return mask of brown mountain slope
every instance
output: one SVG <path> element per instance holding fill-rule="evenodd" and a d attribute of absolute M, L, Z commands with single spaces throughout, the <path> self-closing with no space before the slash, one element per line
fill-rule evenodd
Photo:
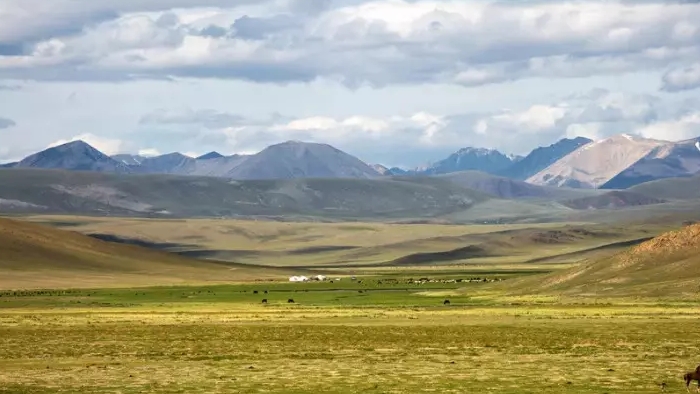
<path fill-rule="evenodd" d="M 646 139 L 631 135 L 623 134 L 584 145 L 528 179 L 529 183 L 538 185 L 561 186 L 579 188 L 597 188 L 603 185 L 650 153 L 655 149 L 671 144 L 671 142 Z"/>
<path fill-rule="evenodd" d="M 289 273 L 281 270 L 242 266 L 234 264 L 226 265 L 186 258 L 167 253 L 134 246 L 104 242 L 75 232 L 60 230 L 42 225 L 15 220 L 0 218 L 0 288 L 10 289 L 29 288 L 132 286 L 189 283 L 242 281 L 257 278 L 285 276 Z"/>
<path fill-rule="evenodd" d="M 668 232 L 613 256 L 595 261 L 586 261 L 574 268 L 564 271 L 537 278 L 529 278 L 513 285 L 512 290 L 519 293 L 549 293 L 608 296 L 648 296 L 681 298 L 700 294 L 700 224 L 694 224 L 675 231 Z"/>

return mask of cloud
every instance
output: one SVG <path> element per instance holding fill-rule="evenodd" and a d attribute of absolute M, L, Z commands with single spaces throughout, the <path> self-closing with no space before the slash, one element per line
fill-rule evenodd
<path fill-rule="evenodd" d="M 453 115 L 419 112 L 407 115 L 383 116 L 369 116 L 359 115 L 343 117 L 321 116 L 292 117 L 277 114 L 266 119 L 250 119 L 240 115 L 206 110 L 158 111 L 157 114 L 168 113 L 167 122 L 161 122 L 162 129 L 155 130 L 144 125 L 134 135 L 159 135 L 148 141 L 165 140 L 167 135 L 177 135 L 178 145 L 167 148 L 187 150 L 196 145 L 200 151 L 216 150 L 225 153 L 256 152 L 271 144 L 292 140 L 328 143 L 370 162 L 378 162 L 388 165 L 413 166 L 440 159 L 458 149 L 465 146 L 495 148 L 505 153 L 526 154 L 536 147 L 548 145 L 562 138 L 582 136 L 594 139 L 601 139 L 617 134 L 626 133 L 664 139 L 683 139 L 692 131 L 692 111 L 674 112 L 678 107 L 676 103 L 666 103 L 651 95 L 614 92 L 602 89 L 594 89 L 583 94 L 571 95 L 553 103 L 537 104 L 518 109 L 506 109 L 484 113 L 468 113 Z M 143 119 L 160 118 L 152 114 L 146 114 Z M 231 119 L 231 125 L 218 120 Z"/>
<path fill-rule="evenodd" d="M 20 15 L 11 25 L 20 25 L 26 18 L 27 26 L 3 28 L 4 41 L 12 45 L 25 37 L 22 53 L 0 56 L 0 76 L 50 80 L 160 78 L 168 77 L 226 78 L 275 83 L 306 82 L 321 78 L 339 81 L 348 86 L 430 83 L 436 82 L 471 86 L 534 77 L 564 78 L 647 70 L 660 70 L 670 65 L 680 66 L 700 59 L 700 3 L 622 2 L 546 2 L 416 1 L 384 0 L 343 3 L 324 2 L 315 7 L 298 1 L 279 1 L 250 7 L 245 13 L 224 1 L 195 2 L 182 0 L 177 2 L 147 1 L 141 6 L 135 1 L 88 6 L 90 18 L 71 19 L 69 11 L 61 20 L 77 29 L 45 28 L 34 26 L 30 20 L 43 20 L 29 12 L 31 4 L 12 0 L 16 12 L 6 15 Z M 62 4 L 78 14 L 78 3 L 61 0 Z M 184 7 L 177 10 L 166 10 L 166 5 Z M 28 37 L 42 37 L 33 42 Z"/>
<path fill-rule="evenodd" d="M 86 29 L 99 24 L 117 19 L 123 15 L 133 13 L 166 13 L 172 9 L 200 7 L 205 9 L 209 7 L 238 7 L 258 3 L 266 3 L 266 0 L 113 0 L 87 1 L 61 0 L 4 0 L 0 5 L 0 46 L 17 46 L 21 48 L 25 43 L 32 43 L 57 37 L 79 34 Z"/>
<path fill-rule="evenodd" d="M 16 126 L 16 122 L 10 119 L 0 117 L 0 129 L 4 129 Z"/>
<path fill-rule="evenodd" d="M 675 68 L 665 73 L 662 78 L 662 90 L 670 92 L 676 92 L 694 89 L 700 87 L 700 63 L 696 63 L 687 67 Z"/>
<path fill-rule="evenodd" d="M 689 139 L 698 137 L 700 128 L 700 112 L 694 112 L 685 115 L 678 119 L 673 119 L 654 123 L 637 130 L 637 134 L 647 138 L 676 141 Z"/>
<path fill-rule="evenodd" d="M 211 110 L 199 110 L 195 111 L 190 109 L 176 110 L 159 109 L 141 117 L 139 121 L 140 125 L 200 125 L 206 128 L 217 128 L 226 127 L 239 124 L 246 119 L 242 116 Z"/>
<path fill-rule="evenodd" d="M 125 145 L 123 141 L 118 139 L 111 139 L 87 133 L 85 134 L 78 135 L 68 139 L 64 139 L 53 142 L 46 147 L 47 149 L 53 147 L 65 144 L 71 142 L 81 140 L 86 143 L 105 154 L 112 155 L 123 152 Z"/>
<path fill-rule="evenodd" d="M 475 123 L 474 129 L 482 141 L 513 153 L 524 154 L 535 147 L 549 144 L 559 139 L 579 136 L 595 139 L 599 139 L 622 133 L 637 133 L 637 129 L 653 123 L 659 118 L 661 112 L 665 111 L 658 98 L 650 95 L 636 94 L 628 94 L 600 89 L 594 89 L 585 94 L 573 95 L 555 104 L 539 104 L 517 111 L 505 110 L 479 118 Z"/>
<path fill-rule="evenodd" d="M 140 149 L 137 154 L 140 156 L 147 157 L 153 157 L 158 156 L 161 154 L 157 149 L 151 148 L 148 148 L 144 149 Z"/>
<path fill-rule="evenodd" d="M 1 84 L 0 82 L 0 91 L 17 91 L 21 89 L 22 88 L 18 85 L 13 85 Z"/>

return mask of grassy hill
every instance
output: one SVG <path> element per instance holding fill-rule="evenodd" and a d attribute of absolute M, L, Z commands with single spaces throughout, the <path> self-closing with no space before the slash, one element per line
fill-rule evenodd
<path fill-rule="evenodd" d="M 542 277 L 524 279 L 510 290 L 522 293 L 554 293 L 570 295 L 621 296 L 645 296 L 679 298 L 696 297 L 700 294 L 700 224 L 695 224 L 668 232 L 609 257 L 584 262 L 574 268 Z"/>
<path fill-rule="evenodd" d="M 76 232 L 57 229 L 39 224 L 0 218 L 0 288 L 4 289 L 115 286 L 127 286 L 213 282 L 245 281 L 254 278 L 281 278 L 287 275 L 287 271 L 276 269 L 217 263 L 186 258 L 177 255 L 135 246 L 105 242 Z"/>
<path fill-rule="evenodd" d="M 124 174 L 38 169 L 0 169 L 0 212 L 6 214 L 65 214 L 134 217 L 186 218 L 198 217 L 257 218 L 290 221 L 360 221 L 422 223 L 480 223 L 589 222 L 616 222 L 643 219 L 653 221 L 660 217 L 682 217 L 693 213 L 700 200 L 679 201 L 664 198 L 664 194 L 682 193 L 689 198 L 696 187 L 689 183 L 687 191 L 668 191 L 665 186 L 652 186 L 650 191 L 612 191 L 560 189 L 533 185 L 472 171 L 442 176 L 405 177 L 401 176 L 368 179 L 326 178 L 237 181 L 223 178 L 156 174 Z"/>
<path fill-rule="evenodd" d="M 251 215 L 299 217 L 310 216 L 334 219 L 355 218 L 377 219 L 414 218 L 429 218 L 465 210 L 477 203 L 491 198 L 486 194 L 455 185 L 449 181 L 435 178 L 415 179 L 313 179 L 234 181 L 220 178 L 164 175 L 120 175 L 89 172 L 25 169 L 1 169 L 0 174 L 0 206 L 5 212 L 72 213 L 136 216 L 192 217 L 245 216 Z"/>
<path fill-rule="evenodd" d="M 628 190 L 656 198 L 671 200 L 681 200 L 700 199 L 700 176 L 687 177 L 670 178 L 647 182 L 632 187 Z"/>
<path fill-rule="evenodd" d="M 490 174 L 478 171 L 461 171 L 437 176 L 440 178 L 448 180 L 460 186 L 480 191 L 500 198 L 509 199 L 571 199 L 597 195 L 603 192 L 596 190 L 577 189 L 535 185 L 522 181 Z"/>
<path fill-rule="evenodd" d="M 660 199 L 648 196 L 644 194 L 631 191 L 622 191 L 614 191 L 605 193 L 601 195 L 591 196 L 562 201 L 562 204 L 573 209 L 611 209 L 658 204 L 666 202 Z"/>
<path fill-rule="evenodd" d="M 25 219 L 72 230 L 111 242 L 131 244 L 198 258 L 227 261 L 256 266 L 336 268 L 351 274 L 346 268 L 373 267 L 381 268 L 410 266 L 414 268 L 454 265 L 487 265 L 490 269 L 521 264 L 527 269 L 534 264 L 568 264 L 593 255 L 609 254 L 618 249 L 620 244 L 653 236 L 663 231 L 652 226 L 594 225 L 579 223 L 562 224 L 558 223 L 505 225 L 491 225 L 395 224 L 362 222 L 346 223 L 302 223 L 269 221 L 202 219 L 159 219 L 32 216 Z"/>

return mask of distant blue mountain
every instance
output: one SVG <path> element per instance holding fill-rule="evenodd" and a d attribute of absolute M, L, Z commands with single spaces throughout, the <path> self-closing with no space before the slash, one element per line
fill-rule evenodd
<path fill-rule="evenodd" d="M 577 137 L 572 139 L 563 139 L 553 144 L 546 147 L 540 147 L 535 149 L 525 157 L 509 166 L 504 168 L 497 172 L 498 175 L 504 176 L 518 180 L 525 180 L 545 169 L 567 155 L 586 144 L 593 141 L 584 137 Z"/>
<path fill-rule="evenodd" d="M 114 159 L 104 154 L 83 141 L 75 141 L 47 149 L 27 157 L 16 164 L 14 168 L 33 168 L 58 169 L 120 173 L 129 173 L 133 172 L 131 168 L 125 164 Z"/>
<path fill-rule="evenodd" d="M 198 160 L 202 160 L 217 159 L 225 157 L 225 156 L 217 152 L 213 151 L 208 153 L 207 153 L 196 158 Z"/>

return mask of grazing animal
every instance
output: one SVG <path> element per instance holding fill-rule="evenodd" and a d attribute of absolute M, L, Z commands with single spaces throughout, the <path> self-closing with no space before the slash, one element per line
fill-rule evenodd
<path fill-rule="evenodd" d="M 267 299 L 263 299 L 262 302 L 263 304 L 267 304 L 268 302 L 268 300 Z"/>
<path fill-rule="evenodd" d="M 295 303 L 294 299 L 288 299 L 288 303 Z"/>
<path fill-rule="evenodd" d="M 256 290 L 253 291 L 254 294 L 258 294 L 258 291 Z"/>
<path fill-rule="evenodd" d="M 449 305 L 450 303 L 450 301 L 448 300 L 444 300 L 443 304 L 445 305 Z"/>
<path fill-rule="evenodd" d="M 689 391 L 689 387 L 691 382 L 695 379 L 698 383 L 698 386 L 696 390 L 696 391 L 700 392 L 700 365 L 694 370 L 696 371 L 687 372 L 683 377 L 686 384 L 686 390 Z"/>

